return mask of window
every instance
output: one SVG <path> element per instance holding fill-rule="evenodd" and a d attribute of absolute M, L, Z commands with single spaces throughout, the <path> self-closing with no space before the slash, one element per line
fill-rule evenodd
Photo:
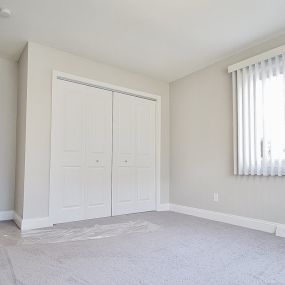
<path fill-rule="evenodd" d="M 235 142 L 236 174 L 243 175 L 249 175 L 280 176 L 285 175 L 285 53 L 280 53 L 280 47 L 277 49 L 229 67 L 229 71 L 232 72 L 234 100 L 234 121 L 236 128 Z M 275 55 L 277 51 L 279 54 Z M 273 54 L 275 56 L 268 56 Z"/>

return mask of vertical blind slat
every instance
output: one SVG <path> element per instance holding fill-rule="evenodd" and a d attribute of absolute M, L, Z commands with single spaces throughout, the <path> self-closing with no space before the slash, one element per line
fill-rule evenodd
<path fill-rule="evenodd" d="M 232 72 L 232 76 L 233 100 L 233 141 L 234 159 L 234 174 L 237 175 L 238 173 L 238 150 L 238 146 L 237 137 L 238 139 L 237 131 L 238 133 L 237 126 L 237 83 L 236 85 L 237 79 L 237 72 L 235 71 L 236 72 Z"/>
<path fill-rule="evenodd" d="M 263 133 L 262 138 L 263 136 L 262 143 L 262 174 L 265 176 L 267 176 L 267 161 L 266 142 L 266 128 L 265 124 L 266 112 L 264 107 L 265 103 L 265 92 L 266 83 L 265 85 L 266 73 L 266 66 L 264 61 L 262 62 L 261 63 L 261 71 L 262 89 L 262 94 L 261 92 L 262 98 L 262 129 Z"/>
<path fill-rule="evenodd" d="M 244 153 L 243 151 L 244 169 L 244 174 L 247 175 L 249 174 L 249 123 L 248 116 L 249 112 L 248 101 L 248 72 L 247 68 L 242 69 L 243 81 L 242 91 L 243 95 L 243 112 L 242 116 L 243 120 L 243 131 L 244 129 L 243 136 L 243 147 Z"/>
<path fill-rule="evenodd" d="M 273 80 L 274 66 L 274 62 L 272 58 L 268 60 L 267 69 L 268 67 L 268 79 L 267 77 L 268 85 L 267 90 L 269 89 L 271 85 Z M 268 154 L 269 161 L 268 164 L 269 171 L 271 176 L 275 175 L 274 174 L 274 161 L 272 158 L 272 154 L 273 148 L 274 146 L 272 142 L 268 144 L 269 149 Z M 270 128 L 269 127 L 267 131 L 271 136 L 272 129 Z M 275 96 L 274 92 L 272 92 L 271 96 Z M 267 119 L 269 119 L 270 114 L 268 114 Z M 265 98 L 267 99 L 269 98 Z M 270 100 L 266 100 L 268 101 Z"/>
<path fill-rule="evenodd" d="M 260 99 L 257 94 L 259 91 L 259 87 L 258 83 L 260 78 L 260 73 L 259 64 L 255 64 L 254 67 L 254 105 L 255 125 L 254 130 L 255 148 L 256 168 L 256 173 L 257 175 L 261 175 L 261 141 L 260 126 L 260 122 L 259 117 L 260 119 L 261 113 L 259 112 L 260 100 Z"/>
<path fill-rule="evenodd" d="M 249 89 L 249 116 L 249 134 L 250 150 L 249 154 L 250 164 L 250 174 L 253 175 L 255 174 L 255 160 L 256 162 L 255 153 L 255 142 L 254 138 L 255 138 L 254 134 L 255 130 L 255 121 L 254 123 L 255 117 L 254 98 L 254 85 L 252 65 L 249 68 L 249 85 L 248 83 Z"/>
<path fill-rule="evenodd" d="M 284 75 L 284 67 L 285 69 L 284 62 L 284 54 L 280 56 L 278 56 L 276 57 L 277 65 L 277 76 L 283 76 L 283 88 L 281 88 L 281 92 L 283 93 L 283 96 L 280 97 L 283 99 L 284 108 L 283 106 L 283 113 L 284 111 L 283 118 L 284 131 L 283 140 L 283 146 L 285 146 L 285 139 L 284 141 L 285 135 L 285 99 L 285 94 Z M 282 158 L 278 160 L 277 165 L 277 174 L 278 176 L 282 176 L 282 168 L 283 158 Z M 282 146 L 281 149 L 282 151 Z"/>
<path fill-rule="evenodd" d="M 243 124 L 242 115 L 243 111 L 242 92 L 242 77 L 241 70 L 237 70 L 237 94 L 238 122 L 238 171 L 239 175 L 243 175 Z"/>
<path fill-rule="evenodd" d="M 282 59 L 281 61 L 282 65 L 281 67 L 283 79 L 282 82 L 283 83 L 282 88 L 283 99 L 284 107 L 284 121 L 283 119 L 284 127 L 285 130 L 285 54 L 282 54 Z M 282 169 L 280 171 L 281 175 L 285 175 L 285 155 L 284 155 L 281 160 L 281 167 Z M 285 152 L 285 132 L 284 134 L 284 139 L 283 144 L 284 150 Z"/>

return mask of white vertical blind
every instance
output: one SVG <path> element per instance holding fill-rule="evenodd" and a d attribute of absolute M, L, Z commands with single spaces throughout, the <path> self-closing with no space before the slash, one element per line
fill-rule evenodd
<path fill-rule="evenodd" d="M 235 117 L 237 126 L 236 136 L 234 136 L 237 153 L 235 153 L 236 163 L 236 174 L 243 175 L 249 175 L 280 176 L 285 175 L 285 53 L 283 53 L 240 68 L 232 71 L 234 98 Z"/>

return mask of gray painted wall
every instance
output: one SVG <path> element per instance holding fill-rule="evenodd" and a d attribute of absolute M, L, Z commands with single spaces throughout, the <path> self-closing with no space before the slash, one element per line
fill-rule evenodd
<path fill-rule="evenodd" d="M 285 223 L 285 210 L 284 206 L 285 196 L 285 177 L 249 177 L 233 175 L 233 135 L 231 75 L 227 73 L 227 67 L 231 64 L 278 46 L 285 44 L 285 36 L 284 36 L 253 48 L 249 49 L 237 55 L 208 67 L 170 84 L 170 167 L 170 199 L 171 203 L 234 214 L 277 222 Z M 219 192 L 219 202 L 213 202 L 214 192 Z"/>
<path fill-rule="evenodd" d="M 16 145 L 16 125 L 17 103 L 17 63 L 12 61 L 0 58 L 0 211 L 8 211 L 13 210 L 14 206 L 15 173 Z"/>

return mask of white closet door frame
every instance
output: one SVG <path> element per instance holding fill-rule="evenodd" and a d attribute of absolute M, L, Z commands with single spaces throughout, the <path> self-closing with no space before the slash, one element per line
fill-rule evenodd
<path fill-rule="evenodd" d="M 103 89 L 124 94 L 127 96 L 134 96 L 156 101 L 156 132 L 155 137 L 156 141 L 155 152 L 156 152 L 155 157 L 156 163 L 155 161 L 156 193 L 156 210 L 160 210 L 160 201 L 161 187 L 160 183 L 161 179 L 161 96 L 139 91 L 130 89 L 106 83 L 93 80 L 62 72 L 54 70 L 52 78 L 52 110 L 54 109 L 55 100 L 53 98 L 58 95 L 58 90 L 56 82 L 59 80 L 63 80 L 92 87 L 94 87 Z M 50 184 L 49 207 L 49 217 L 52 223 L 51 216 L 52 212 L 53 214 L 52 203 L 53 195 L 52 190 L 53 188 L 51 184 L 51 174 L 50 176 Z M 53 141 L 54 135 L 54 122 L 53 117 L 51 111 L 51 142 Z M 53 169 L 53 164 L 52 149 L 51 150 L 50 173 L 52 173 Z"/>

